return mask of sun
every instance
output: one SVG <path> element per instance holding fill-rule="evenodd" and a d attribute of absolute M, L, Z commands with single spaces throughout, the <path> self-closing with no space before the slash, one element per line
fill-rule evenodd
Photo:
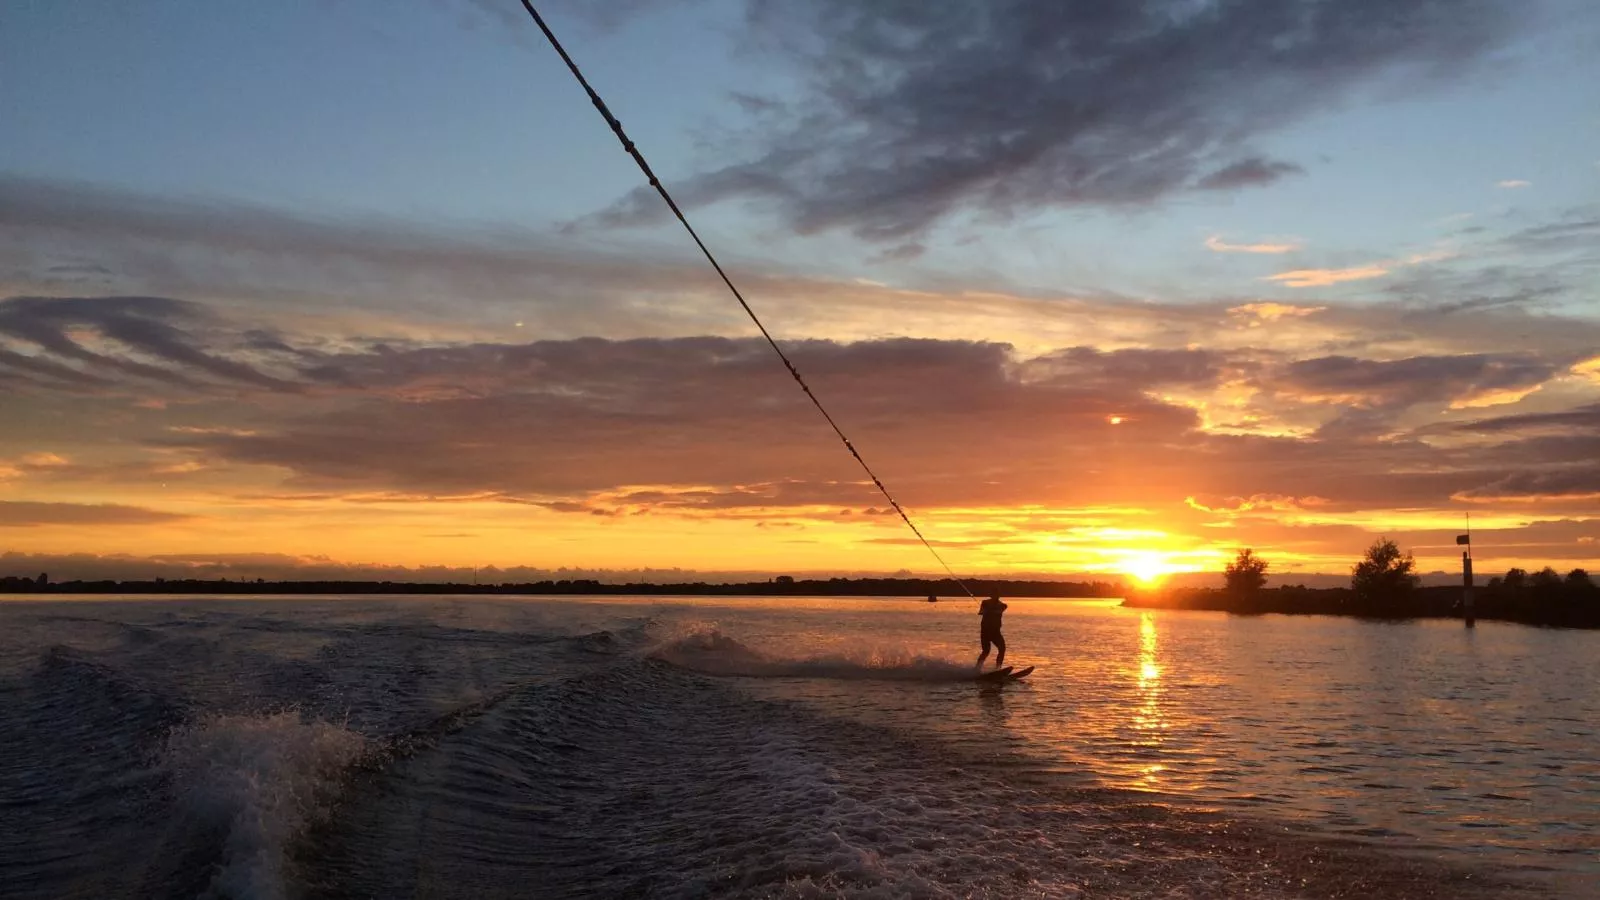
<path fill-rule="evenodd" d="M 1166 573 L 1163 567 L 1158 562 L 1139 561 L 1128 564 L 1128 573 L 1135 577 L 1141 584 L 1152 585 L 1158 582 Z"/>
<path fill-rule="evenodd" d="M 1129 553 L 1121 565 L 1125 572 L 1134 577 L 1141 585 L 1152 586 L 1176 570 L 1172 565 L 1159 554 L 1154 552 Z"/>

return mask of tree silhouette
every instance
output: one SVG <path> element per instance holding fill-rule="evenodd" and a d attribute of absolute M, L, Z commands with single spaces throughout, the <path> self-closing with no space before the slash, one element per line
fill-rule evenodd
<path fill-rule="evenodd" d="M 1581 568 L 1575 568 L 1569 572 L 1564 581 L 1568 587 L 1575 589 L 1584 589 L 1592 586 L 1592 582 L 1587 571 Z"/>
<path fill-rule="evenodd" d="M 1253 595 L 1264 586 L 1266 579 L 1265 572 L 1270 567 L 1267 561 L 1256 556 L 1251 548 L 1245 548 L 1238 551 L 1236 559 L 1225 568 L 1225 589 L 1230 593 L 1240 596 Z"/>
<path fill-rule="evenodd" d="M 1381 538 L 1369 547 L 1363 560 L 1353 568 L 1351 586 L 1357 597 L 1367 602 L 1399 599 L 1409 594 L 1418 579 L 1412 573 L 1415 564 L 1412 555 L 1408 553 L 1403 554 L 1394 542 L 1386 538 Z"/>
<path fill-rule="evenodd" d="M 1561 577 L 1553 568 L 1548 566 L 1529 576 L 1529 583 L 1535 590 L 1550 591 L 1561 586 Z"/>

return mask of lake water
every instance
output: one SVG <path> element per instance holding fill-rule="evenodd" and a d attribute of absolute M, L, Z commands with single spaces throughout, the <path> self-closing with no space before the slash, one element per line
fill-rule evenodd
<path fill-rule="evenodd" d="M 1600 895 L 1600 633 L 1452 622 L 1376 623 L 1344 619 L 1124 610 L 1103 602 L 1013 600 L 1005 618 L 1011 664 L 1039 666 L 1028 680 L 991 688 L 968 682 L 978 622 L 972 602 L 837 599 L 465 598 L 102 599 L 0 601 L 0 893 L 7 896 L 456 897 L 533 896 L 1431 897 Z"/>

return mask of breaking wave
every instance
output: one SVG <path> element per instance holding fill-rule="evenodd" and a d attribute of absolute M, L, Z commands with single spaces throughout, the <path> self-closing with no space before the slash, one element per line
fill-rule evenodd
<path fill-rule="evenodd" d="M 347 770 L 372 749 L 368 739 L 336 724 L 306 720 L 297 710 L 262 716 L 209 716 L 174 730 L 165 743 L 162 762 L 172 778 L 183 810 L 201 827 L 222 834 L 222 857 L 209 886 L 211 894 L 245 900 L 276 900 L 286 897 L 293 842 L 311 825 L 330 817 Z"/>

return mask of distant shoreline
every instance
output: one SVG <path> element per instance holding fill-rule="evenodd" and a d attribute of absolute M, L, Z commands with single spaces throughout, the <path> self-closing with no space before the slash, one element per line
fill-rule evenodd
<path fill-rule="evenodd" d="M 75 581 L 39 583 L 31 578 L 0 578 L 0 594 L 205 594 L 256 595 L 341 594 L 383 595 L 390 594 L 517 596 L 575 595 L 620 596 L 713 596 L 900 597 L 916 599 L 969 600 L 961 585 L 951 580 L 876 578 L 792 579 L 781 576 L 768 581 L 733 583 L 608 583 L 587 579 L 492 584 L 422 583 L 379 581 L 298 581 L 167 579 L 128 581 Z M 1066 582 L 1011 580 L 968 580 L 965 585 L 978 597 L 994 593 L 1009 597 L 1076 599 L 1118 599 L 1127 596 L 1127 588 L 1119 582 Z"/>
<path fill-rule="evenodd" d="M 191 595 L 270 596 L 322 595 L 617 596 L 870 597 L 953 602 L 969 599 L 955 581 L 881 578 L 789 579 L 733 583 L 607 583 L 586 579 L 490 584 L 347 581 L 298 581 L 167 579 L 133 581 L 71 581 L 40 584 L 33 578 L 0 578 L 0 594 L 61 595 Z M 1010 580 L 975 580 L 966 583 L 976 597 L 994 593 L 1008 598 L 1121 600 L 1125 608 L 1224 612 L 1236 615 L 1324 615 L 1395 621 L 1418 619 L 1462 619 L 1460 586 L 1417 587 L 1405 597 L 1379 602 L 1362 602 L 1349 588 L 1276 587 L 1241 596 L 1202 587 L 1133 592 L 1120 582 L 1066 582 Z M 1600 589 L 1556 593 L 1479 587 L 1474 602 L 1475 618 L 1537 626 L 1600 629 Z"/>
<path fill-rule="evenodd" d="M 1128 608 L 1215 611 L 1239 615 L 1325 615 L 1394 621 L 1418 619 L 1463 619 L 1463 589 L 1458 586 L 1429 586 L 1415 588 L 1405 596 L 1374 601 L 1361 599 L 1349 588 L 1309 588 L 1284 586 L 1238 596 L 1219 589 L 1179 589 L 1131 594 L 1122 605 Z M 1600 589 L 1592 587 L 1551 591 L 1481 587 L 1474 590 L 1474 615 L 1477 620 L 1503 621 L 1536 626 L 1600 629 Z"/>

